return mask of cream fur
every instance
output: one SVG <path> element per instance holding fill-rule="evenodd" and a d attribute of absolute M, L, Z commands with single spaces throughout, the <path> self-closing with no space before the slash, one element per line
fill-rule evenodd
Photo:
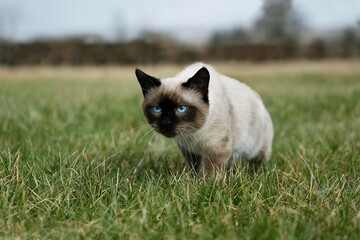
<path fill-rule="evenodd" d="M 176 76 L 172 78 L 161 79 L 162 85 L 170 91 L 189 79 L 201 68 L 205 66 L 208 70 L 210 74 L 209 93 L 209 112 L 205 124 L 189 138 L 185 141 L 177 136 L 175 139 L 177 144 L 203 156 L 209 152 L 227 152 L 230 154 L 225 154 L 225 160 L 221 160 L 223 164 L 227 164 L 230 158 L 248 160 L 256 159 L 260 158 L 263 162 L 267 162 L 271 154 L 273 134 L 273 127 L 271 119 L 259 95 L 247 85 L 236 80 L 220 74 L 209 65 L 199 62 L 189 66 Z M 212 158 L 211 161 L 217 161 Z"/>

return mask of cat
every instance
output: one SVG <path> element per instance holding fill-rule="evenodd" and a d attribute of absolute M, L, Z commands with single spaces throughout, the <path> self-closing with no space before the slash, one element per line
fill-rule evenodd
<path fill-rule="evenodd" d="M 273 128 L 272 120 L 259 95 L 247 85 L 217 72 L 212 66 L 199 62 L 187 67 L 173 78 L 158 79 L 145 73 L 137 68 L 135 72 L 144 97 L 142 109 L 148 122 L 155 131 L 169 138 L 173 138 L 192 169 L 198 173 L 210 174 L 223 171 L 231 160 L 242 159 L 250 162 L 267 163 L 272 152 Z"/>

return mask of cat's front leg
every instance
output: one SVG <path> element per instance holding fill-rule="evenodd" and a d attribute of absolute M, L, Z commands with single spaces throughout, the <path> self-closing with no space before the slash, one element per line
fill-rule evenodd
<path fill-rule="evenodd" d="M 192 169 L 194 171 L 197 173 L 198 173 L 200 168 L 201 162 L 201 155 L 196 154 L 188 150 L 182 146 L 180 145 L 178 145 L 181 151 L 181 152 L 186 159 L 189 165 Z"/>
<path fill-rule="evenodd" d="M 211 152 L 203 156 L 202 160 L 201 161 L 201 167 L 199 172 L 201 176 L 210 176 L 214 174 L 215 173 L 220 173 L 225 171 L 223 170 L 225 170 L 231 155 L 231 150 L 225 149 L 224 149 L 220 151 Z"/>

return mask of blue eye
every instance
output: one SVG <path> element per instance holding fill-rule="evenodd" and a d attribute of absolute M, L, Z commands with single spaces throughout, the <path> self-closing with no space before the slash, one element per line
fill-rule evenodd
<path fill-rule="evenodd" d="M 153 106 L 153 111 L 156 113 L 160 113 L 162 111 L 161 107 L 157 106 L 155 106 L 154 108 Z"/>
<path fill-rule="evenodd" d="M 185 112 L 188 108 L 187 106 L 178 106 L 176 109 L 177 111 L 181 113 Z"/>

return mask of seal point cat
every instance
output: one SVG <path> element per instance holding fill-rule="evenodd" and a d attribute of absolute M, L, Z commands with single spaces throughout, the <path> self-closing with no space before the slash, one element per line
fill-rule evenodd
<path fill-rule="evenodd" d="M 142 90 L 144 98 L 142 108 L 148 122 L 155 131 L 169 138 L 174 138 L 180 150 L 191 167 L 197 172 L 208 174 L 223 170 L 231 160 L 239 159 L 254 162 L 266 163 L 269 159 L 272 151 L 273 125 L 270 116 L 258 94 L 247 85 L 217 72 L 212 66 L 199 62 L 189 66 L 174 77 L 160 79 L 149 75 L 137 68 L 135 73 Z"/>

